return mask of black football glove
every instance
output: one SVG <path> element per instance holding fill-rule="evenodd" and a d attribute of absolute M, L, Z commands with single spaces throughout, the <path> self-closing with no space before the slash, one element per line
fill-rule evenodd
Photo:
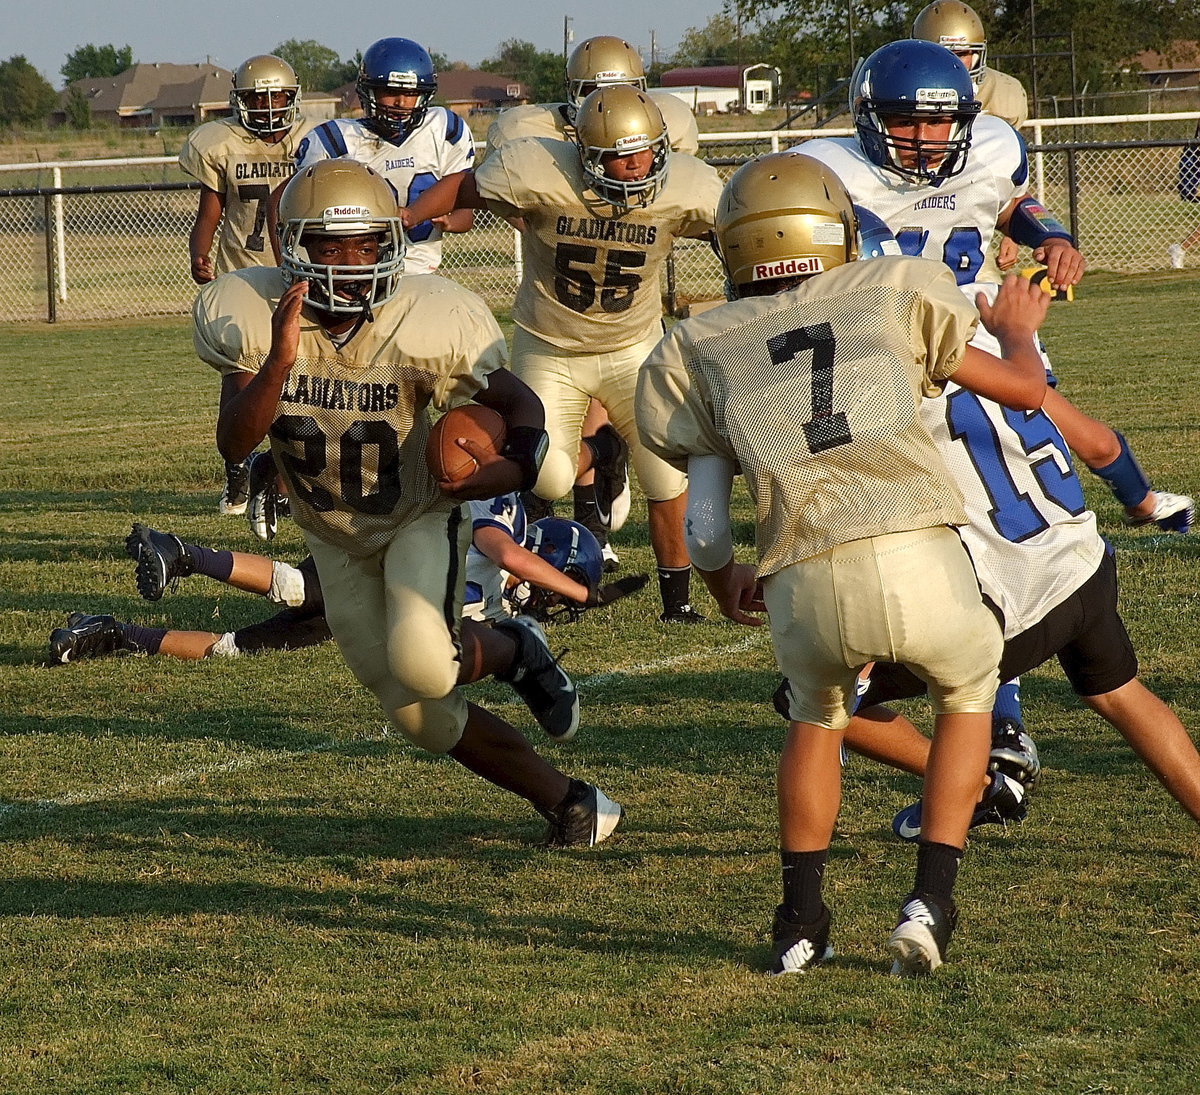
<path fill-rule="evenodd" d="M 587 609 L 605 606 L 634 593 L 643 588 L 649 580 L 647 574 L 628 575 L 590 591 L 589 598 L 585 606 Z"/>

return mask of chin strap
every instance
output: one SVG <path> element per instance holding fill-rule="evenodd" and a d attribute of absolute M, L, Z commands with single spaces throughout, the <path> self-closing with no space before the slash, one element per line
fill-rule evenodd
<path fill-rule="evenodd" d="M 365 323 L 374 323 L 374 318 L 371 303 L 365 293 L 360 291 L 354 294 L 362 307 L 352 328 L 346 336 L 345 341 L 348 342 L 354 338 Z"/>

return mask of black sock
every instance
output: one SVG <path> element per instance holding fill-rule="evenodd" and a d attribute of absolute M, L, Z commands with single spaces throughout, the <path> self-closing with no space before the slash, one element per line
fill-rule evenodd
<path fill-rule="evenodd" d="M 657 572 L 661 599 L 666 613 L 676 612 L 690 605 L 690 580 L 692 567 L 688 566 L 678 568 L 658 567 Z"/>
<path fill-rule="evenodd" d="M 192 562 L 193 573 L 205 575 L 221 581 L 228 581 L 233 568 L 233 553 L 229 551 L 220 551 L 192 544 L 182 543 L 183 548 Z"/>
<path fill-rule="evenodd" d="M 582 525 L 595 535 L 602 547 L 606 541 L 607 531 L 600 522 L 597 513 L 594 488 L 592 485 L 582 486 L 576 485 L 573 489 L 573 518 L 577 523 Z"/>
<path fill-rule="evenodd" d="M 554 503 L 543 499 L 534 492 L 530 490 L 521 492 L 520 497 L 525 510 L 527 520 L 531 523 L 537 520 L 554 515 Z"/>
<path fill-rule="evenodd" d="M 781 851 L 783 890 L 783 903 L 790 919 L 800 923 L 813 923 L 820 916 L 822 905 L 822 881 L 829 848 L 816 851 L 800 852 Z"/>
<path fill-rule="evenodd" d="M 167 633 L 167 629 L 142 626 L 130 623 L 124 623 L 122 629 L 126 645 L 135 650 L 151 655 L 158 654 L 163 639 Z"/>
<path fill-rule="evenodd" d="M 914 892 L 931 896 L 951 905 L 953 904 L 952 895 L 964 849 L 919 839 L 918 844 L 916 881 L 914 887 Z"/>

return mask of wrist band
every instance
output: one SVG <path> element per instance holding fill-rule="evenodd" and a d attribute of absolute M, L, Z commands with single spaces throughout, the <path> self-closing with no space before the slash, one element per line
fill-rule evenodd
<path fill-rule="evenodd" d="M 547 432 L 541 428 L 525 426 L 515 426 L 508 429 L 504 445 L 500 455 L 518 464 L 522 473 L 522 481 L 518 489 L 524 491 L 532 489 L 537 480 L 543 463 L 549 450 L 549 440 Z"/>
<path fill-rule="evenodd" d="M 1005 231 L 1007 235 L 1019 244 L 1035 249 L 1041 246 L 1050 239 L 1064 239 L 1074 246 L 1076 241 L 1063 225 L 1036 200 L 1027 195 L 1018 202 L 1009 220 Z"/>

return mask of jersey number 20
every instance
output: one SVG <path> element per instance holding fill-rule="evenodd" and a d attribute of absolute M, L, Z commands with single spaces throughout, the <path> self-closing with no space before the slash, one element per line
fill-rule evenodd
<path fill-rule="evenodd" d="M 398 434 L 389 423 L 381 421 L 354 421 L 343 432 L 339 442 L 340 492 L 345 505 L 356 512 L 378 515 L 392 513 L 401 498 Z M 279 454 L 297 492 L 308 506 L 319 513 L 336 509 L 336 502 L 319 480 L 328 465 L 327 437 L 313 417 L 305 415 L 280 415 L 271 426 L 271 435 L 287 446 Z M 365 490 L 366 470 L 370 466 L 364 458 L 368 449 L 375 449 L 375 489 L 369 492 Z"/>

